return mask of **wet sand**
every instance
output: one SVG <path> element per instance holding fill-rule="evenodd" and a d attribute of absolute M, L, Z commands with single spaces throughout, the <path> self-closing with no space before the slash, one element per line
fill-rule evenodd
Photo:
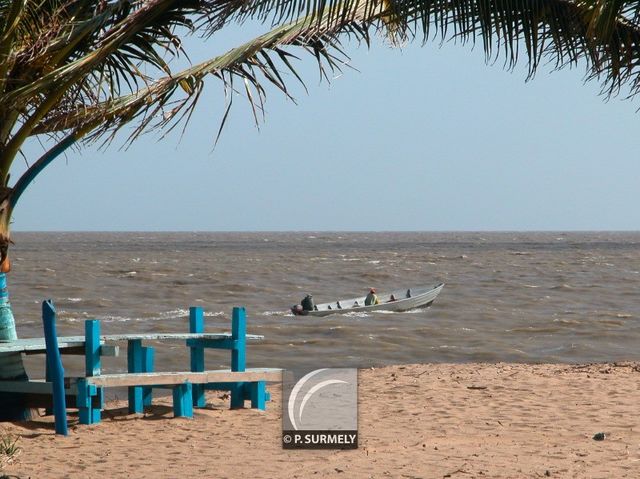
<path fill-rule="evenodd" d="M 638 478 L 640 473 L 640 363 L 573 365 L 535 365 L 500 363 L 496 364 L 421 364 L 360 370 L 359 381 L 359 449 L 351 451 L 286 451 L 281 448 L 281 397 L 279 385 L 270 387 L 274 401 L 268 403 L 267 411 L 227 409 L 228 399 L 221 398 L 222 393 L 208 392 L 206 409 L 196 411 L 194 419 L 172 418 L 170 398 L 160 399 L 143 415 L 127 415 L 125 401 L 110 402 L 101 425 L 80 426 L 72 415 L 68 438 L 54 436 L 51 417 L 24 424 L 14 423 L 0 425 L 0 429 L 17 437 L 21 452 L 13 463 L 4 465 L 2 473 L 21 478 L 143 478 L 208 477 L 305 478 L 309 477 L 402 478 Z M 594 434 L 604 432 L 605 440 L 595 441 Z"/>

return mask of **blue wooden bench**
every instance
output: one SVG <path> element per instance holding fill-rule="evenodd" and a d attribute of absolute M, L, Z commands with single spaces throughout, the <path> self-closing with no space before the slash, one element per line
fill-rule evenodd
<path fill-rule="evenodd" d="M 141 413 L 145 405 L 151 405 L 153 388 L 169 388 L 173 390 L 174 416 L 193 417 L 193 407 L 205 407 L 205 390 L 230 390 L 231 408 L 242 408 L 246 400 L 251 400 L 251 407 L 264 409 L 269 398 L 265 382 L 281 380 L 281 370 L 273 368 L 246 369 L 246 340 L 260 340 L 262 336 L 246 335 L 246 313 L 244 308 L 233 308 L 231 333 L 204 333 L 204 310 L 199 307 L 190 307 L 190 333 L 165 333 L 100 335 L 100 321 L 91 320 L 85 321 L 85 337 L 58 338 L 55 331 L 56 312 L 51 300 L 43 303 L 43 319 L 46 338 L 0 343 L 0 351 L 19 351 L 29 354 L 47 352 L 47 373 L 45 381 L 0 381 L 0 391 L 25 395 L 29 398 L 44 398 L 49 405 L 52 398 L 57 433 L 66 434 L 66 408 L 69 402 L 79 410 L 79 421 L 82 425 L 99 423 L 104 405 L 104 387 L 128 387 L 129 410 L 133 413 Z M 154 372 L 154 349 L 141 343 L 147 340 L 184 340 L 190 349 L 190 370 L 181 372 Z M 127 373 L 101 374 L 101 356 L 118 355 L 119 347 L 112 343 L 127 341 Z M 81 352 L 85 355 L 85 377 L 65 378 L 60 356 L 61 352 L 77 354 Z M 231 350 L 231 368 L 227 370 L 205 370 L 204 351 L 208 348 Z"/>

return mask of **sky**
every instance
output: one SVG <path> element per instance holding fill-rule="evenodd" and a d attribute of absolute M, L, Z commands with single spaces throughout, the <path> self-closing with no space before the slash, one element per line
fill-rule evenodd
<path fill-rule="evenodd" d="M 149 134 L 123 150 L 124 134 L 105 150 L 92 146 L 56 159 L 24 194 L 14 212 L 13 231 L 351 231 L 640 230 L 639 190 L 640 100 L 602 99 L 598 83 L 583 83 L 584 66 L 555 72 L 543 66 L 529 83 L 524 66 L 506 72 L 500 61 L 488 66 L 481 48 L 452 44 L 408 45 L 398 51 L 377 40 L 370 48 L 347 45 L 351 65 L 329 83 L 321 82 L 312 57 L 301 55 L 300 70 L 309 91 L 294 87 L 295 104 L 273 89 L 268 91 L 265 120 L 256 129 L 248 103 L 238 97 L 217 147 L 213 145 L 224 106 L 223 86 L 214 79 L 207 82 L 206 93 L 184 135 L 172 134 L 159 141 L 159 134 Z M 193 60 L 213 55 L 257 32 L 254 27 L 234 33 L 214 44 L 190 41 L 187 45 Z M 25 150 L 27 161 L 35 161 L 42 151 L 34 141 Z M 20 159 L 11 175 L 16 179 L 25 166 Z"/>

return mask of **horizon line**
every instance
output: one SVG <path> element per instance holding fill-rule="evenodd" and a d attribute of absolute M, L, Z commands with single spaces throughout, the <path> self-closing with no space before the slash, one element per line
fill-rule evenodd
<path fill-rule="evenodd" d="M 640 233 L 640 229 L 623 229 L 619 230 L 603 229 L 449 229 L 417 230 L 406 229 L 386 230 L 374 230 L 362 229 L 346 230 L 320 229 L 278 230 L 274 229 L 262 230 L 247 230 L 243 229 L 231 230 L 185 230 L 130 230 L 126 229 L 120 230 L 68 230 L 13 230 L 12 233 L 165 233 L 169 234 L 184 233 L 254 233 L 258 234 L 271 233 L 338 233 L 342 234 L 359 233 Z"/>

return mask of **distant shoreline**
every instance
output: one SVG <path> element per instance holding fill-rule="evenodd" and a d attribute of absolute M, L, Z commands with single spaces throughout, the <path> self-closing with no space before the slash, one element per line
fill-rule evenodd
<path fill-rule="evenodd" d="M 292 230 L 172 230 L 129 230 L 125 229 L 111 230 L 19 230 L 12 230 L 13 233 L 84 233 L 88 234 L 97 233 L 166 233 L 170 234 L 183 233 L 196 233 L 249 234 L 253 233 L 258 234 L 294 234 L 298 233 L 303 234 L 311 234 L 315 233 L 326 234 L 383 234 L 387 233 L 426 234 L 445 234 L 449 233 L 464 234 L 525 234 L 529 233 L 570 234 L 594 234 L 609 233 L 613 234 L 640 233 L 640 230 L 570 230 L 458 230 L 318 230 L 314 229 Z"/>

